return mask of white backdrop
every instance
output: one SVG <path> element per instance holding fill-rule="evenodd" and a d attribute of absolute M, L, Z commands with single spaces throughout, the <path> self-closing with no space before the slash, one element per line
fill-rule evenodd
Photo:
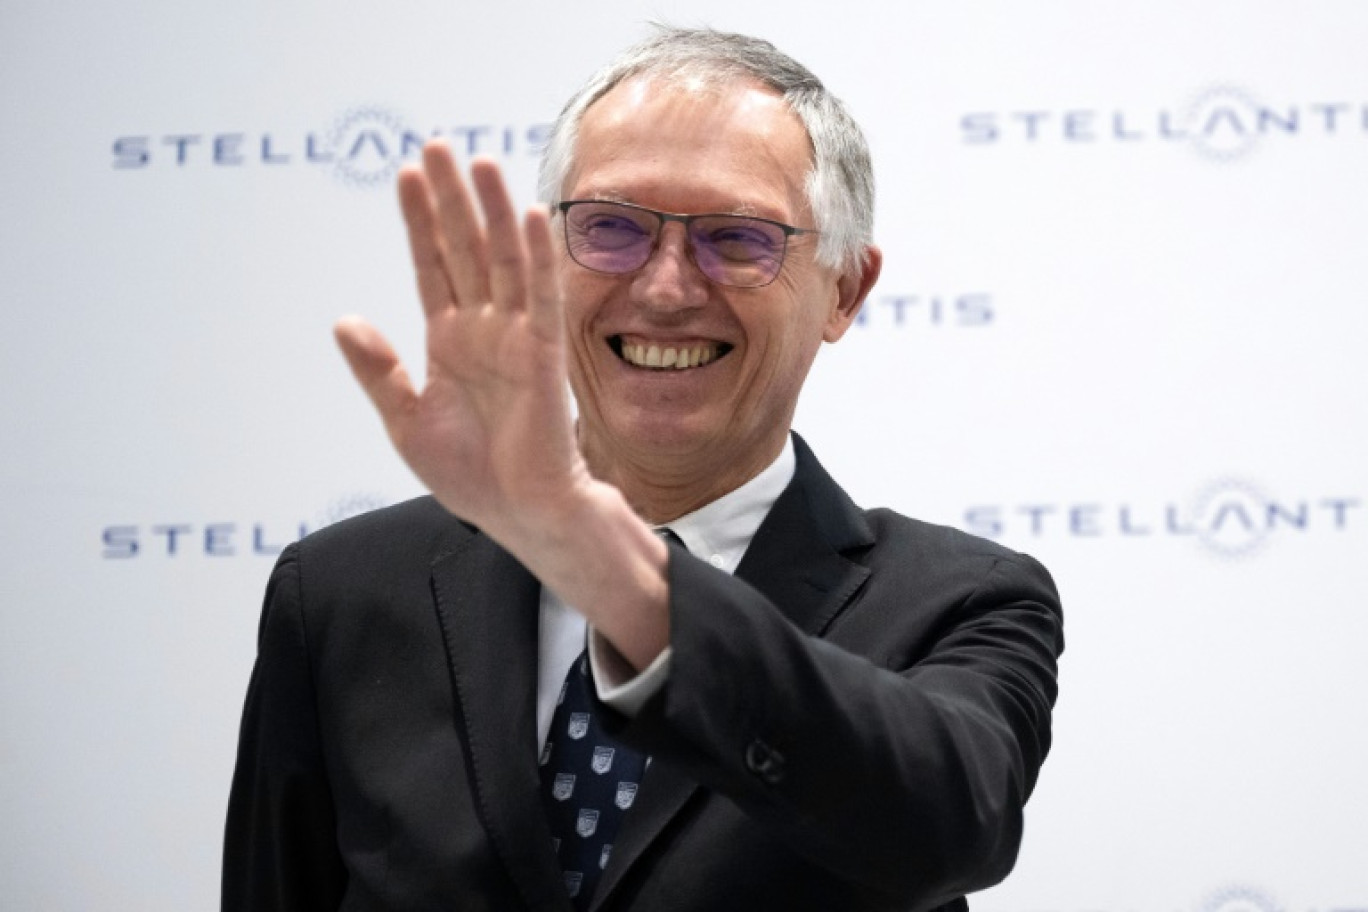
<path fill-rule="evenodd" d="M 531 4 L 244 2 L 0 0 L 0 428 L 0 480 L 8 507 L 0 548 L 0 907 L 19 910 L 215 909 L 222 819 L 262 591 L 275 552 L 304 529 L 417 492 L 332 347 L 329 326 L 342 312 L 365 312 L 417 359 L 419 322 L 390 177 L 414 135 L 448 134 L 462 147 L 499 155 L 529 203 L 537 138 L 572 89 L 654 17 L 763 34 L 814 68 L 866 124 L 880 182 L 877 230 L 888 264 L 860 325 L 820 359 L 796 424 L 857 499 L 992 536 L 1041 558 L 1058 578 L 1069 624 L 1055 747 L 1030 808 L 1018 871 L 972 904 L 990 912 L 1344 912 L 1368 909 L 1367 561 L 1368 369 L 1368 5 L 1360 2 L 774 2 Z"/>

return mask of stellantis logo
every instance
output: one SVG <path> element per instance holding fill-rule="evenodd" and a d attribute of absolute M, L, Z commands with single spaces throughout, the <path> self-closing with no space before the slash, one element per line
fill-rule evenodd
<path fill-rule="evenodd" d="M 997 315 L 996 306 L 992 295 L 985 292 L 964 292 L 946 294 L 904 293 L 876 295 L 867 300 L 857 317 L 855 326 L 868 329 L 919 329 L 984 328 L 992 325 Z"/>
<path fill-rule="evenodd" d="M 104 527 L 100 536 L 102 558 L 113 560 L 159 557 L 172 558 L 194 556 L 220 558 L 247 556 L 275 557 L 290 543 L 316 530 L 346 518 L 385 506 L 389 501 L 373 493 L 359 493 L 334 499 L 319 512 L 313 522 L 225 521 L 194 522 L 184 521 L 117 524 Z"/>
<path fill-rule="evenodd" d="M 1121 144 L 1166 143 L 1181 146 L 1210 161 L 1229 162 L 1245 158 L 1267 141 L 1285 141 L 1311 135 L 1326 137 L 1368 133 L 1368 102 L 1318 101 L 1299 103 L 1266 103 L 1253 91 L 1230 84 L 1215 84 L 1194 93 L 1176 106 L 1148 110 L 1084 108 L 969 112 L 960 117 L 960 137 L 965 144 L 979 146 L 1013 143 Z"/>
<path fill-rule="evenodd" d="M 966 531 L 986 537 L 1154 538 L 1171 537 L 1189 539 L 1217 558 L 1240 559 L 1255 556 L 1280 536 L 1317 533 L 1343 533 L 1349 530 L 1364 505 L 1360 497 L 1323 496 L 1289 499 L 1272 497 L 1254 482 L 1227 476 L 1201 486 L 1193 496 L 1165 503 L 1058 503 L 1042 502 L 1013 505 L 979 505 L 965 510 L 962 524 Z"/>
<path fill-rule="evenodd" d="M 414 158 L 428 138 L 446 137 L 461 157 L 484 154 L 506 158 L 539 156 L 549 136 L 550 125 L 469 124 L 443 125 L 420 130 L 393 108 L 375 104 L 351 108 L 334 118 L 325 129 L 299 132 L 195 132 L 118 136 L 111 145 L 112 167 L 123 172 L 166 167 L 188 168 L 199 167 L 232 168 L 307 166 L 328 172 L 345 185 L 359 188 L 388 187 L 401 164 Z"/>

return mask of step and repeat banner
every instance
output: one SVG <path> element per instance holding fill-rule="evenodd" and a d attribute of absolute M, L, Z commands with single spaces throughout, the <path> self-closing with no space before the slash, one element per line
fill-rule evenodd
<path fill-rule="evenodd" d="M 1368 69 L 1368 5 L 1358 2 L 972 2 L 472 4 L 450 2 L 229 4 L 4 0 L 0 4 L 0 427 L 5 518 L 0 533 L 0 905 L 12 910 L 184 910 L 216 908 L 222 821 L 264 582 L 286 543 L 340 518 L 418 494 L 332 344 L 329 326 L 342 313 L 365 313 L 419 363 L 420 321 L 392 182 L 426 136 L 448 136 L 460 154 L 495 155 L 529 204 L 540 145 L 562 102 L 597 65 L 646 33 L 649 18 L 762 34 L 810 65 L 866 125 L 880 182 L 876 230 L 888 264 L 855 329 L 820 356 L 796 425 L 857 500 L 962 528 L 1039 556 L 1058 578 L 1068 619 L 1056 744 L 1028 810 L 1026 842 L 1015 874 L 971 903 L 985 912 L 1363 912 L 1368 909 Z"/>

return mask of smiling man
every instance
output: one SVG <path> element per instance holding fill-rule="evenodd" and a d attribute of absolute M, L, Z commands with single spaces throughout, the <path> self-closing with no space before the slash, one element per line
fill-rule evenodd
<path fill-rule="evenodd" d="M 468 184 L 441 142 L 399 178 L 427 332 L 427 377 L 417 389 L 382 336 L 359 318 L 340 322 L 337 340 L 400 453 L 433 496 L 340 523 L 286 550 L 269 585 L 229 809 L 224 870 L 224 909 L 834 910 L 964 908 L 964 894 L 1001 880 L 1015 861 L 1024 806 L 1048 748 L 1062 623 L 1053 583 L 1034 560 L 964 534 L 853 504 L 790 429 L 800 389 L 821 344 L 842 338 L 878 275 L 882 255 L 871 242 L 872 180 L 861 131 L 810 72 L 763 41 L 708 31 L 664 30 L 599 73 L 561 113 L 542 167 L 547 207 L 517 218 L 495 165 L 476 160 Z"/>

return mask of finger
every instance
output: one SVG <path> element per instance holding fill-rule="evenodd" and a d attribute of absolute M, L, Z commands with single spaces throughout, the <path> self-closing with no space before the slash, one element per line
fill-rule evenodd
<path fill-rule="evenodd" d="M 412 413 L 417 397 L 407 373 L 394 350 L 382 334 L 360 317 L 348 316 L 339 320 L 334 328 L 334 336 L 353 374 L 379 413 L 392 439 L 398 442 L 405 417 Z"/>
<path fill-rule="evenodd" d="M 527 256 L 524 249 L 520 221 L 504 184 L 498 165 L 491 160 L 482 158 L 472 162 L 471 177 L 485 215 L 487 231 L 490 291 L 494 302 L 510 309 L 523 309 L 526 305 L 527 273 Z"/>
<path fill-rule="evenodd" d="M 533 321 L 541 328 L 552 333 L 559 333 L 563 330 L 562 303 L 560 284 L 560 259 L 553 243 L 548 210 L 540 207 L 535 207 L 528 210 L 524 220 L 524 229 L 529 257 L 529 281 L 530 285 L 529 310 Z"/>
<path fill-rule="evenodd" d="M 398 187 L 401 209 L 407 228 L 409 244 L 420 298 L 426 316 L 430 319 L 454 304 L 455 297 L 447 277 L 447 270 L 428 183 L 422 171 L 412 166 L 406 166 L 399 172 Z"/>
<path fill-rule="evenodd" d="M 424 170 L 434 195 L 440 234 L 447 258 L 448 279 L 455 293 L 457 306 L 485 303 L 490 296 L 486 255 L 486 240 L 470 193 L 460 174 L 448 144 L 440 139 L 425 144 L 423 151 Z"/>

